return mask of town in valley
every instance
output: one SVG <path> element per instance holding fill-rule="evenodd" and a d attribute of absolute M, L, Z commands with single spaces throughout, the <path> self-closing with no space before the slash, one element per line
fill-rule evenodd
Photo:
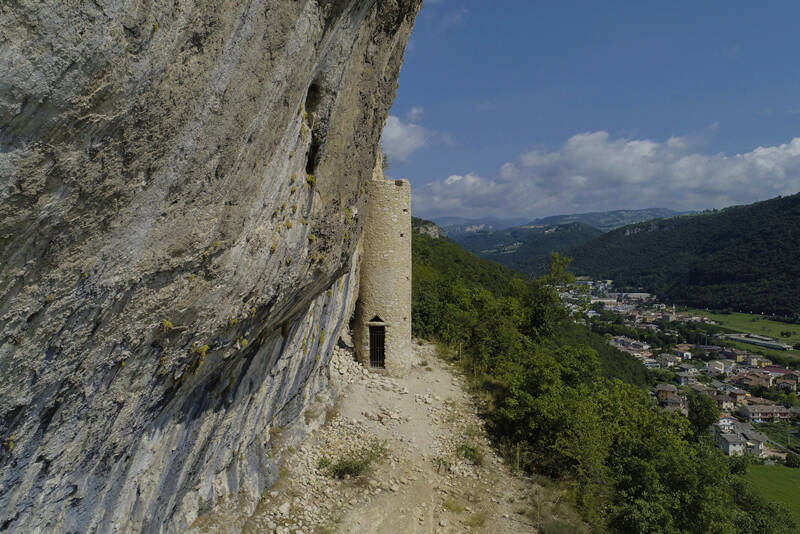
<path fill-rule="evenodd" d="M 605 336 L 610 345 L 636 358 L 647 369 L 653 404 L 664 410 L 677 412 L 688 416 L 690 395 L 705 396 L 715 401 L 720 417 L 709 429 L 716 445 L 728 456 L 747 456 L 768 462 L 784 462 L 788 454 L 800 452 L 800 400 L 797 395 L 800 382 L 800 345 L 790 343 L 800 335 L 800 325 L 780 323 L 782 339 L 732 328 L 717 321 L 719 315 L 660 303 L 656 296 L 648 293 L 616 291 L 611 280 L 594 280 L 579 277 L 576 289 L 563 294 L 564 300 L 578 320 Z M 754 325 L 768 320 L 756 315 L 749 319 Z"/>

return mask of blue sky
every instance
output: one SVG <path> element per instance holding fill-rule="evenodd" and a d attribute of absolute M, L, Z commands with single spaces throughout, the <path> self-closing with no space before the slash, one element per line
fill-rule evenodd
<path fill-rule="evenodd" d="M 695 2 L 567 2 L 426 0 L 408 47 L 396 100 L 384 133 L 383 146 L 391 161 L 390 176 L 410 178 L 414 191 L 414 211 L 421 216 L 541 216 L 559 213 L 629 208 L 666 207 L 677 209 L 705 209 L 750 202 L 800 191 L 800 71 L 798 67 L 800 2 Z"/>

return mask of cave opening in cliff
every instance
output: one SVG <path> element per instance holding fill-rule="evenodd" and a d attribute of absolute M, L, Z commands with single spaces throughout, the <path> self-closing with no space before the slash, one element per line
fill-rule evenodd
<path fill-rule="evenodd" d="M 310 85 L 306 95 L 305 108 L 307 115 L 308 125 L 311 132 L 311 140 L 307 155 L 306 170 L 306 174 L 314 174 L 318 162 L 322 136 L 320 129 L 316 124 L 316 117 L 322 98 L 322 92 L 320 86 L 315 82 Z"/>
<path fill-rule="evenodd" d="M 307 155 L 306 174 L 311 175 L 315 174 L 315 170 L 317 165 L 319 154 L 320 145 L 321 145 L 319 134 L 315 132 L 312 132 L 312 138 Z"/>

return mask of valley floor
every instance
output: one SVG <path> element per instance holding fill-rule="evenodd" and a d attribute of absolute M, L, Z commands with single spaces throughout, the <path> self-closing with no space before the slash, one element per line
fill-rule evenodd
<path fill-rule="evenodd" d="M 800 494 L 797 490 L 800 485 L 800 469 L 791 468 L 781 465 L 754 465 L 748 467 L 748 472 L 745 478 L 750 481 L 758 494 L 768 500 L 784 504 L 790 512 L 795 521 L 800 523 Z"/>

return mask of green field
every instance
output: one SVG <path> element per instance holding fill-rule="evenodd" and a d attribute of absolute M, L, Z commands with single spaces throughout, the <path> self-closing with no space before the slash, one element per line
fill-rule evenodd
<path fill-rule="evenodd" d="M 800 344 L 800 325 L 790 324 L 764 319 L 759 315 L 740 313 L 721 314 L 713 313 L 698 309 L 687 309 L 689 313 L 705 316 L 715 321 L 722 327 L 734 333 L 748 333 L 768 336 L 790 345 Z M 782 351 L 728 340 L 732 346 L 764 355 L 768 357 L 773 356 L 782 357 L 790 356 L 800 360 L 800 350 Z M 782 337 L 781 332 L 793 332 L 789 338 Z"/>
<path fill-rule="evenodd" d="M 800 343 L 800 325 L 796 324 L 791 324 L 768 320 L 763 318 L 759 315 L 740 313 L 721 314 L 713 313 L 698 309 L 687 309 L 689 313 L 705 316 L 717 322 L 722 326 L 738 332 L 764 335 L 775 338 L 783 343 L 791 345 Z M 786 331 L 793 332 L 790 338 L 781 337 L 781 333 Z"/>
<path fill-rule="evenodd" d="M 768 320 L 763 318 L 759 315 L 740 313 L 721 314 L 709 312 L 698 309 L 687 309 L 688 312 L 699 315 L 703 315 L 717 322 L 722 326 L 743 333 L 750 333 L 764 335 L 780 340 L 781 342 L 793 345 L 800 342 L 800 325 L 796 324 L 791 324 Z M 787 338 L 781 337 L 781 332 L 792 331 L 792 336 Z"/>
<path fill-rule="evenodd" d="M 754 465 L 749 467 L 745 478 L 752 483 L 754 490 L 765 499 L 784 504 L 789 510 L 795 521 L 800 523 L 800 484 L 800 468 L 789 468 L 782 465 Z"/>
<path fill-rule="evenodd" d="M 724 341 L 729 345 L 753 353 L 762 355 L 780 363 L 781 358 L 787 358 L 795 360 L 795 361 L 800 360 L 800 351 L 795 350 L 789 351 L 779 351 L 777 350 L 734 341 L 727 339 Z"/>

